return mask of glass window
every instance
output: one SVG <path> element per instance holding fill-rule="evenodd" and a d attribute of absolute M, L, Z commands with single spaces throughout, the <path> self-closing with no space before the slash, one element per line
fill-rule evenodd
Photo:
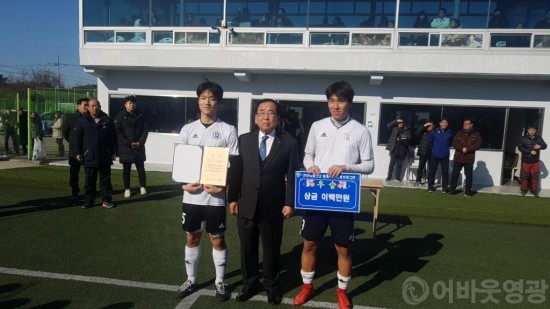
<path fill-rule="evenodd" d="M 187 123 L 197 120 L 200 114 L 197 103 L 197 98 L 153 96 L 141 96 L 137 95 L 137 107 L 142 111 L 147 122 L 149 132 L 179 133 L 182 127 Z M 237 121 L 238 105 L 236 99 L 223 99 L 222 103 L 218 107 L 218 114 L 219 118 L 228 123 L 237 127 Z M 124 103 L 124 96 L 110 96 L 109 114 L 112 119 L 123 109 Z"/>
<path fill-rule="evenodd" d="M 310 45 L 348 45 L 349 33 L 316 33 L 312 32 L 310 35 Z"/>
<path fill-rule="evenodd" d="M 481 148 L 488 149 L 501 150 L 503 146 L 503 141 L 505 129 L 506 109 L 504 108 L 480 107 L 465 107 L 445 106 L 443 109 L 443 116 L 449 120 L 449 127 L 456 132 L 462 129 L 462 123 L 465 118 L 470 118 L 474 123 L 474 128 L 481 134 L 482 140 L 482 144 Z"/>
<path fill-rule="evenodd" d="M 503 146 L 503 141 L 505 128 L 506 108 L 449 106 L 443 106 L 416 104 L 382 104 L 379 124 L 378 145 L 385 145 L 390 137 L 391 130 L 387 129 L 386 125 L 397 117 L 401 117 L 405 120 L 405 124 L 411 131 L 413 137 L 411 145 L 417 145 L 419 141 L 419 137 L 415 135 L 416 130 L 422 127 L 426 120 L 430 120 L 434 121 L 436 125 L 442 117 L 447 118 L 449 122 L 449 127 L 455 132 L 462 129 L 462 123 L 465 118 L 469 118 L 474 122 L 474 126 L 480 133 L 482 137 L 482 148 L 487 149 L 501 150 Z"/>
<path fill-rule="evenodd" d="M 136 26 L 148 26 L 149 8 L 149 0 L 136 0 L 134 1 L 118 0 L 103 1 L 83 0 L 83 22 L 84 26 L 117 26 L 121 27 Z"/>

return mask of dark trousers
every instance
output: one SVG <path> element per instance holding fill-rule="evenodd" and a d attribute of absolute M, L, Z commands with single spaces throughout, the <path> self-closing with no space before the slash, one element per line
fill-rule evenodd
<path fill-rule="evenodd" d="M 78 196 L 80 192 L 79 183 L 79 174 L 81 166 L 80 162 L 74 158 L 70 157 L 69 159 L 70 171 L 70 175 L 69 182 L 72 192 L 72 196 Z"/>
<path fill-rule="evenodd" d="M 453 166 L 451 177 L 450 189 L 453 191 L 457 188 L 457 182 L 462 168 L 464 168 L 465 178 L 465 183 L 463 187 L 465 193 L 471 193 L 472 191 L 473 163 L 461 163 L 454 161 Z"/>
<path fill-rule="evenodd" d="M 136 167 L 138 174 L 138 176 L 140 187 L 146 187 L 146 176 L 144 166 L 144 162 L 142 161 L 136 161 L 134 163 Z M 130 181 L 131 169 L 132 163 L 122 163 L 123 167 L 123 181 L 125 189 L 130 189 Z"/>
<path fill-rule="evenodd" d="M 17 133 L 16 135 L 15 129 L 11 128 L 7 128 L 9 129 L 4 129 L 4 145 L 5 153 L 9 155 L 9 138 L 11 137 L 13 145 L 13 148 L 17 155 L 18 153 L 19 155 L 19 147 Z"/>
<path fill-rule="evenodd" d="M 540 162 L 532 163 L 527 163 L 523 162 L 521 168 L 521 190 L 524 191 L 530 190 L 533 193 L 537 193 L 538 189 L 540 174 Z"/>
<path fill-rule="evenodd" d="M 392 179 L 393 171 L 395 166 L 395 179 L 401 180 L 402 178 L 401 177 L 402 165 L 404 158 L 393 153 L 390 153 L 390 160 L 388 173 L 387 180 Z"/>
<path fill-rule="evenodd" d="M 440 159 L 431 157 L 429 163 L 429 168 L 428 187 L 433 189 L 436 172 L 439 164 L 441 167 L 442 181 L 442 190 L 448 190 L 448 182 L 449 174 L 448 176 L 449 166 L 449 159 L 448 157 Z"/>
<path fill-rule="evenodd" d="M 56 138 L 56 142 L 58 146 L 58 154 L 59 156 L 63 156 L 65 155 L 65 151 L 64 147 L 63 138 Z"/>
<path fill-rule="evenodd" d="M 428 174 L 428 170 L 426 170 L 427 164 L 428 163 L 430 158 L 427 156 L 419 156 L 419 163 L 416 177 L 416 181 L 417 183 L 421 183 L 422 181 L 422 179 L 423 175 L 425 178 Z"/>
<path fill-rule="evenodd" d="M 97 193 L 96 185 L 99 172 L 100 180 L 100 190 L 102 202 L 111 202 L 112 198 L 111 170 L 111 166 L 108 164 L 103 165 L 105 166 L 90 168 L 84 166 L 85 174 L 85 201 L 86 205 L 91 206 L 94 204 Z"/>
<path fill-rule="evenodd" d="M 270 291 L 279 287 L 279 274 L 281 266 L 280 257 L 280 248 L 282 240 L 283 224 L 283 216 L 275 220 L 249 219 L 241 217 L 238 218 L 238 230 L 241 246 L 241 269 L 243 277 L 243 285 L 250 285 L 258 280 L 259 272 L 258 266 L 259 264 L 259 238 L 261 235 L 263 252 L 263 270 L 264 286 L 266 290 Z"/>

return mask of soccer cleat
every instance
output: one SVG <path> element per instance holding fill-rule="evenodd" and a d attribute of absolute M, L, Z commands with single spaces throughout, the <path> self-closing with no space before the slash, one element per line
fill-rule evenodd
<path fill-rule="evenodd" d="M 314 292 L 313 285 L 311 284 L 303 284 L 302 290 L 300 292 L 295 298 L 293 302 L 293 304 L 298 306 L 302 305 L 308 301 L 313 296 Z"/>
<path fill-rule="evenodd" d="M 520 192 L 522 196 L 525 196 L 527 192 L 527 190 L 521 190 Z"/>
<path fill-rule="evenodd" d="M 339 309 L 350 309 L 351 307 L 351 303 L 347 295 L 347 291 L 344 289 L 337 288 L 337 293 L 336 291 L 338 305 Z"/>
<path fill-rule="evenodd" d="M 182 298 L 187 296 L 191 294 L 195 291 L 197 290 L 198 285 L 190 280 L 188 280 L 182 284 L 177 291 L 177 297 Z"/>
<path fill-rule="evenodd" d="M 145 187 L 141 187 L 140 190 L 140 194 L 142 195 L 146 195 L 147 193 L 147 191 Z"/>
<path fill-rule="evenodd" d="M 435 190 L 434 188 L 428 188 L 428 193 L 432 193 L 436 191 Z"/>
<path fill-rule="evenodd" d="M 124 197 L 127 198 L 131 197 L 131 193 L 130 189 L 126 189 L 124 192 Z"/>
<path fill-rule="evenodd" d="M 538 192 L 533 192 L 532 190 L 531 194 L 532 193 L 534 197 L 539 197 L 539 196 Z"/>
<path fill-rule="evenodd" d="M 220 301 L 225 301 L 229 299 L 230 298 L 230 294 L 228 292 L 226 288 L 226 285 L 222 282 L 220 282 L 214 285 L 216 290 L 215 294 L 216 298 Z"/>
<path fill-rule="evenodd" d="M 416 182 L 415 181 L 414 186 L 420 186 L 421 184 L 421 182 Z"/>
<path fill-rule="evenodd" d="M 106 208 L 110 209 L 115 207 L 113 203 L 105 201 L 105 202 L 102 203 L 102 207 L 105 208 Z"/>

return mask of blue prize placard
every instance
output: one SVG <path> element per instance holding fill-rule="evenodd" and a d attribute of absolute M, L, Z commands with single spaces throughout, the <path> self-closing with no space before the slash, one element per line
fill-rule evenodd
<path fill-rule="evenodd" d="M 357 173 L 342 173 L 338 178 L 330 178 L 325 172 L 315 177 L 312 173 L 297 171 L 295 177 L 296 177 L 295 188 L 295 209 L 318 210 L 327 211 L 350 212 L 358 213 L 360 210 L 360 191 L 361 175 Z"/>

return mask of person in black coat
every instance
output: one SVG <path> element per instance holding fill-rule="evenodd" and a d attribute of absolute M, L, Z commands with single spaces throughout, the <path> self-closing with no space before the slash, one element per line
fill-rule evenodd
<path fill-rule="evenodd" d="M 115 120 L 115 125 L 117 133 L 119 162 L 123 165 L 123 181 L 125 189 L 124 197 L 127 198 L 131 197 L 130 184 L 131 164 L 135 164 L 137 170 L 140 187 L 140 194 L 143 195 L 147 194 L 146 187 L 146 175 L 144 165 L 146 159 L 145 144 L 148 136 L 148 132 L 143 115 L 136 107 L 136 96 L 127 96 L 125 100 L 124 108 L 117 116 Z"/>
<path fill-rule="evenodd" d="M 390 161 L 387 178 L 385 179 L 388 181 L 392 180 L 392 176 L 394 175 L 394 166 L 395 168 L 395 180 L 400 181 L 402 180 L 401 171 L 402 173 L 402 164 L 407 155 L 408 151 L 408 145 L 411 139 L 411 135 L 402 118 L 399 117 L 395 120 L 394 120 L 387 124 L 387 128 L 392 130 L 390 137 L 387 143 L 386 148 L 390 153 Z"/>
<path fill-rule="evenodd" d="M 78 200 L 80 191 L 79 182 L 79 174 L 81 166 L 81 162 L 76 159 L 77 152 L 76 152 L 74 136 L 74 130 L 77 120 L 87 113 L 88 98 L 82 98 L 77 100 L 77 110 L 73 113 L 66 116 L 63 122 L 62 131 L 63 136 L 66 141 L 69 142 L 69 155 L 68 160 L 70 168 L 70 172 L 69 183 L 71 188 L 72 194 L 71 199 Z"/>
<path fill-rule="evenodd" d="M 425 179 L 427 175 L 426 166 L 430 159 L 431 155 L 431 151 L 429 143 L 429 133 L 434 129 L 434 124 L 432 120 L 427 120 L 426 123 L 415 132 L 416 136 L 420 137 L 420 141 L 418 145 L 417 151 L 417 155 L 419 158 L 419 163 L 417 171 L 416 178 L 415 187 L 423 183 L 422 181 L 423 175 Z"/>
<path fill-rule="evenodd" d="M 263 282 L 268 295 L 268 303 L 278 305 L 281 301 L 279 273 L 281 265 L 280 258 L 280 248 L 282 240 L 283 224 L 284 219 L 291 217 L 294 211 L 295 173 L 299 166 L 298 145 L 296 140 L 288 134 L 276 129 L 279 123 L 281 115 L 281 107 L 273 100 L 267 99 L 259 102 L 256 111 L 255 122 L 260 129 L 239 136 L 239 144 L 240 154 L 232 160 L 230 171 L 231 175 L 228 196 L 229 210 L 232 215 L 238 216 L 238 230 L 241 246 L 241 267 L 243 278 L 243 288 L 237 297 L 237 301 L 246 301 L 258 292 L 259 237 L 261 236 L 264 260 L 263 265 Z"/>
<path fill-rule="evenodd" d="M 107 208 L 113 208 L 112 197 L 111 170 L 112 161 L 116 159 L 116 132 L 114 124 L 111 120 L 101 109 L 100 102 L 96 99 L 90 99 L 88 102 L 88 113 L 77 120 L 74 130 L 74 151 L 76 154 L 76 159 L 84 166 L 85 174 L 85 203 L 82 208 L 88 208 L 93 207 L 97 192 L 96 187 L 97 178 L 99 172 L 100 180 L 100 189 L 102 201 L 102 207 Z"/>

